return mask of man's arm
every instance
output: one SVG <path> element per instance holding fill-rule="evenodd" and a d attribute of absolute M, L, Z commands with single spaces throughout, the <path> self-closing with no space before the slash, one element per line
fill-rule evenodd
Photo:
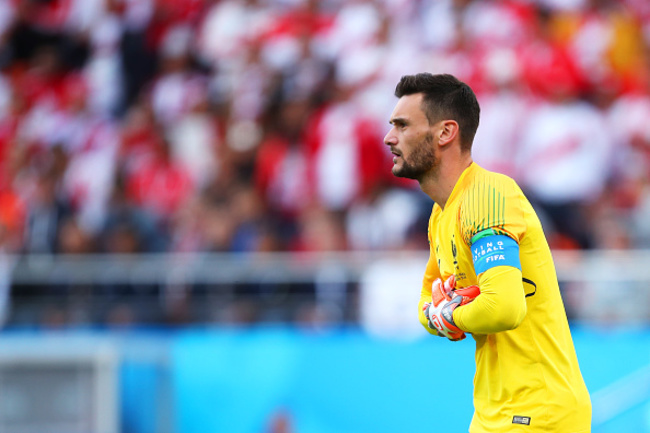
<path fill-rule="evenodd" d="M 460 227 L 464 241 L 471 251 L 474 268 L 481 294 L 471 303 L 455 309 L 453 319 L 457 327 L 471 333 L 488 334 L 514 329 L 522 322 L 526 314 L 527 307 L 522 279 L 522 268 L 519 256 L 520 242 L 524 237 L 527 229 L 520 190 L 512 180 L 504 176 L 486 176 L 480 180 L 484 187 L 469 190 L 464 199 L 459 216 Z"/>
<path fill-rule="evenodd" d="M 514 329 L 520 325 L 526 315 L 527 309 L 521 271 L 517 267 L 505 266 L 498 266 L 489 269 L 479 275 L 479 285 L 481 293 L 473 302 L 455 309 L 453 313 L 453 319 L 457 327 L 467 332 L 478 334 L 490 334 Z"/>

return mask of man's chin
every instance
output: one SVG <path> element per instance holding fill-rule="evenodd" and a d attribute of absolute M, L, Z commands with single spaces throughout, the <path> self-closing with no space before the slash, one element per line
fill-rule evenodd
<path fill-rule="evenodd" d="M 416 176 L 408 170 L 407 170 L 403 167 L 398 166 L 394 165 L 392 169 L 392 174 L 397 177 L 411 179 L 417 179 L 417 176 Z"/>

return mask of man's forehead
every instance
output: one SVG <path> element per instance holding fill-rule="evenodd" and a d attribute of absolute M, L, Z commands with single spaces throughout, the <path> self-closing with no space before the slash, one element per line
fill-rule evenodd
<path fill-rule="evenodd" d="M 404 95 L 399 99 L 391 115 L 391 120 L 399 118 L 416 118 L 420 116 L 427 117 L 422 109 L 422 102 L 423 96 L 420 92 L 416 94 Z"/>

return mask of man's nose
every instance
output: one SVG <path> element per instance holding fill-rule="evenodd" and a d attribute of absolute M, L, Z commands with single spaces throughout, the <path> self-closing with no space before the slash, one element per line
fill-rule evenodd
<path fill-rule="evenodd" d="M 385 135 L 384 140 L 384 144 L 389 145 L 395 145 L 397 140 L 396 139 L 395 135 L 393 133 L 393 129 L 392 129 Z"/>

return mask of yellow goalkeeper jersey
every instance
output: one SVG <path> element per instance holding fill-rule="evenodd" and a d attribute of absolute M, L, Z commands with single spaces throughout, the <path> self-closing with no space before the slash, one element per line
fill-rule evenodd
<path fill-rule="evenodd" d="M 572 340 L 551 254 L 538 217 L 514 180 L 506 176 L 488 171 L 473 163 L 460 176 L 443 210 L 437 203 L 433 208 L 429 224 L 430 257 L 424 277 L 419 308 L 419 320 L 431 334 L 421 306 L 431 300 L 431 284 L 437 278 L 445 279 L 454 273 L 458 288 L 478 284 L 482 294 L 471 303 L 457 308 L 452 315 L 456 325 L 473 336 L 476 341 L 474 391 L 475 412 L 469 429 L 470 433 L 489 432 L 551 432 L 574 433 L 591 431 L 591 405 L 589 395 L 581 374 Z"/>

